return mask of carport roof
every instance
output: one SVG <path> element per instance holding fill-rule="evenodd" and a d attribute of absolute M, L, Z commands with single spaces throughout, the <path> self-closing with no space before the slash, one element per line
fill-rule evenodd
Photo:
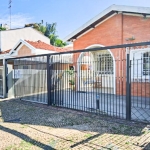
<path fill-rule="evenodd" d="M 126 13 L 138 14 L 142 14 L 143 16 L 150 15 L 150 7 L 144 7 L 132 6 L 116 5 L 112 5 L 106 9 L 90 20 L 83 25 L 79 28 L 67 36 L 64 40 L 65 41 L 71 41 L 75 39 L 79 36 L 86 32 L 87 31 L 93 28 L 95 28 L 96 25 L 103 21 L 107 18 L 114 14 L 119 12 Z"/>

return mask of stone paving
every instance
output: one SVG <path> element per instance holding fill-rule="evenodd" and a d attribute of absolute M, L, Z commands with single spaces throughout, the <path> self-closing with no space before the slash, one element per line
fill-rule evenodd
<path fill-rule="evenodd" d="M 67 109 L 49 106 L 41 104 L 33 103 L 15 99 L 10 100 L 6 99 L 0 99 L 0 149 L 3 150 L 61 150 L 98 150 L 96 149 L 104 150 L 129 150 L 133 149 L 140 150 L 150 150 L 150 124 L 139 123 L 135 122 L 129 122 L 124 120 L 88 113 L 81 111 L 75 111 Z"/>

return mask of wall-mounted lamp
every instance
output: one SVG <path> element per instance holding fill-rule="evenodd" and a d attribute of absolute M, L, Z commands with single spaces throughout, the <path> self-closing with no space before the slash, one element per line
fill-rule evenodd
<path fill-rule="evenodd" d="M 143 14 L 143 18 L 146 19 L 147 18 L 146 14 Z"/>
<path fill-rule="evenodd" d="M 133 36 L 130 38 L 126 38 L 126 41 L 130 41 L 135 40 L 135 37 Z"/>

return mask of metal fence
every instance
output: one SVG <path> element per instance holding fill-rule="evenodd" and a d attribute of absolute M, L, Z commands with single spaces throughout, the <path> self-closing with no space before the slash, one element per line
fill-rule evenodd
<path fill-rule="evenodd" d="M 34 56 L 21 57 L 8 59 L 6 62 L 8 68 L 7 79 L 7 91 L 8 95 L 13 95 L 17 98 L 24 100 L 46 104 L 54 106 L 79 110 L 123 119 L 150 122 L 150 46 L 149 48 L 150 42 L 142 42 L 144 43 L 139 43 L 102 47 L 95 47 L 88 49 L 57 53 Z"/>
<path fill-rule="evenodd" d="M 13 96 L 13 95 L 17 98 L 24 100 L 46 104 L 47 104 L 47 67 L 46 56 L 42 56 L 40 57 L 21 58 L 20 58 L 13 60 L 8 60 L 7 63 L 8 68 L 9 72 L 7 76 L 8 76 L 7 80 L 9 81 L 7 83 L 8 87 L 8 92 L 9 96 Z"/>
<path fill-rule="evenodd" d="M 4 73 L 3 60 L 1 58 L 0 63 L 0 97 L 3 98 L 4 96 L 4 88 L 3 90 L 4 86 L 3 87 L 4 83 L 3 85 L 4 82 Z"/>

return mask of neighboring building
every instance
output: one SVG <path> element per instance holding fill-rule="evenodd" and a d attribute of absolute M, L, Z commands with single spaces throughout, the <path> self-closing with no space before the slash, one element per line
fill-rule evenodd
<path fill-rule="evenodd" d="M 21 38 L 11 50 L 4 51 L 0 53 L 1 54 L 0 57 L 1 58 L 18 57 L 24 56 L 37 55 L 50 53 L 54 53 L 59 52 L 68 51 L 72 49 L 72 47 L 68 48 L 55 47 L 55 46 L 48 44 L 39 40 L 37 41 L 35 41 L 23 40 Z"/>
<path fill-rule="evenodd" d="M 13 29 L 4 31 L 0 31 L 0 51 L 2 52 L 13 48 L 16 43 L 21 39 L 24 39 L 32 41 L 36 41 L 40 40 L 48 44 L 50 44 L 50 42 L 49 38 L 43 35 L 43 34 L 36 30 L 31 27 L 25 27 L 27 28 Z"/>
<path fill-rule="evenodd" d="M 25 58 L 20 59 L 20 58 L 13 60 L 9 60 L 7 61 L 8 71 L 9 76 L 8 77 L 8 97 L 13 97 L 15 93 L 15 92 L 14 88 L 13 90 L 14 82 L 16 86 L 22 83 L 27 84 L 32 81 L 33 78 L 36 78 L 39 84 L 43 84 L 43 82 L 41 82 L 41 77 L 40 79 L 41 73 L 46 76 L 47 60 L 47 56 L 35 57 L 31 58 L 33 57 L 26 58 L 25 56 L 31 56 L 45 54 L 52 54 L 72 50 L 72 47 L 63 48 L 59 47 L 56 47 L 46 43 L 39 40 L 34 42 L 33 41 L 25 40 L 20 39 L 14 47 L 10 50 L 4 51 L 6 52 L 1 53 L 0 57 L 2 58 L 23 57 Z M 58 76 L 61 80 L 61 81 L 65 82 L 65 78 L 62 76 L 65 72 L 65 70 L 68 70 L 73 67 L 72 58 L 72 54 L 66 54 L 60 55 L 54 54 L 56 55 L 50 55 L 49 60 L 49 66 L 52 73 L 51 77 L 53 82 L 55 81 Z M 54 85 L 55 87 L 59 85 L 59 81 L 52 84 Z M 63 88 L 65 88 L 69 86 L 69 84 L 63 84 Z M 44 88 L 46 86 L 45 82 L 44 84 Z M 34 92 L 36 91 L 35 89 Z"/>
<path fill-rule="evenodd" d="M 5 24 L 0 24 L 0 27 L 5 28 L 7 30 L 11 29 L 10 28 L 9 25 Z"/>
<path fill-rule="evenodd" d="M 0 79 L 0 96 L 4 97 L 5 93 L 5 84 L 2 83 L 5 79 L 5 70 L 4 72 L 5 67 L 3 59 L 5 59 L 15 57 L 19 57 L 35 55 L 56 53 L 61 52 L 73 50 L 73 47 L 69 45 L 69 46 L 63 48 L 50 45 L 50 39 L 48 38 L 38 31 L 30 27 L 26 27 L 26 28 L 10 30 L 2 31 L 0 31 L 0 76 L 3 76 L 3 79 Z M 28 64 L 24 65 L 21 64 L 17 65 L 15 63 L 19 62 L 17 61 L 13 62 L 8 60 L 7 62 L 8 66 L 8 70 L 7 70 L 9 75 L 8 80 L 9 85 L 8 86 L 9 90 L 8 91 L 8 97 L 10 97 L 14 95 L 13 84 L 15 79 L 16 80 L 18 76 L 17 74 L 19 70 L 20 74 L 24 69 L 30 70 L 31 68 L 35 70 L 41 69 L 45 69 L 46 67 L 45 62 L 47 61 L 47 57 L 39 57 L 42 58 L 33 61 L 37 61 L 38 65 L 41 61 L 43 61 L 43 65 L 39 65 L 38 69 L 36 68 L 37 66 L 36 65 L 31 67 L 32 66 L 28 63 L 32 63 L 30 59 L 26 59 Z M 50 57 L 51 62 L 49 62 L 53 65 L 51 66 L 53 70 L 55 70 L 59 67 L 61 62 L 61 69 L 65 70 L 68 69 L 73 66 L 72 62 L 69 60 L 72 60 L 72 55 L 64 54 L 64 55 L 60 57 L 57 55 Z M 12 71 L 15 67 L 16 71 Z M 19 79 L 19 81 L 17 83 L 21 81 Z"/>
<path fill-rule="evenodd" d="M 136 42 L 149 41 L 150 39 L 150 7 L 138 7 L 128 6 L 112 5 L 86 23 L 78 29 L 66 37 L 64 41 L 72 41 L 74 50 L 91 48 L 108 46 L 113 45 L 119 45 L 132 42 Z M 97 72 L 97 76 L 101 75 L 102 87 L 113 88 L 113 93 L 124 94 L 126 93 L 126 60 L 125 62 L 126 56 L 126 49 L 113 49 L 111 50 L 98 51 L 95 53 L 91 52 L 89 57 L 94 59 L 95 64 L 88 64 L 93 66 L 95 72 Z M 149 82 L 150 78 L 149 79 L 150 73 L 150 47 L 135 49 L 130 51 L 131 57 L 131 61 L 136 64 L 138 62 L 134 62 L 133 59 L 136 61 L 139 59 L 138 63 L 138 67 L 135 65 L 132 66 L 132 73 L 134 72 L 134 76 L 132 75 L 132 85 L 135 84 L 138 88 L 132 90 L 132 94 L 139 95 L 150 96 L 150 86 Z M 83 58 L 89 54 L 84 53 L 79 53 L 74 55 L 74 65 L 77 72 L 79 73 L 81 69 L 80 63 L 84 64 Z M 79 81 L 80 79 L 78 78 L 78 90 L 80 90 L 79 84 L 81 85 L 83 81 Z M 148 83 L 142 85 L 141 83 L 137 83 L 145 81 Z M 100 64 L 99 62 L 106 62 Z"/>

